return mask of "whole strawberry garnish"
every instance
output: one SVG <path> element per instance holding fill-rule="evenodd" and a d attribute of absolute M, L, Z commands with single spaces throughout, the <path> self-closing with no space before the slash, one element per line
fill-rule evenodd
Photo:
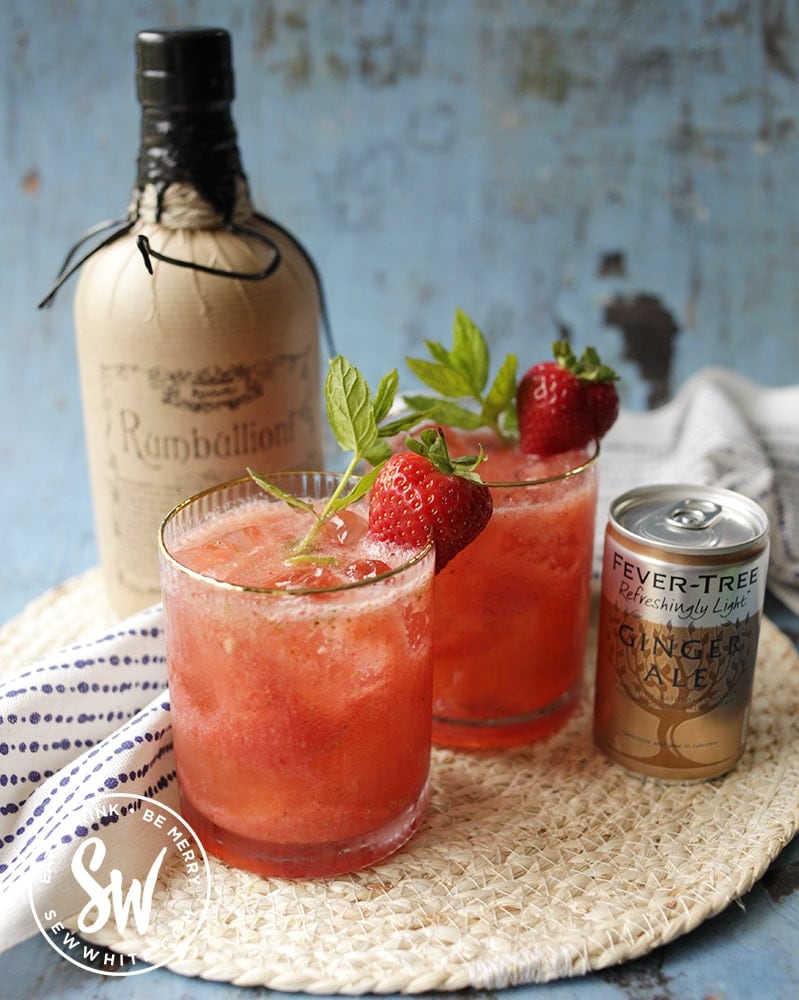
<path fill-rule="evenodd" d="M 519 382 L 516 399 L 521 449 L 526 453 L 549 455 L 584 446 L 604 436 L 618 417 L 619 401 L 615 383 L 618 375 L 608 366 L 603 364 L 594 348 L 586 348 L 581 358 L 576 358 L 568 342 L 560 341 L 553 345 L 554 361 L 539 362 L 527 371 Z"/>
<path fill-rule="evenodd" d="M 591 439 L 592 420 L 587 399 L 578 380 L 571 372 L 552 361 L 535 363 L 522 378 L 517 389 L 517 410 L 521 448 L 524 453 L 546 455 L 553 454 L 581 446 Z"/>
<path fill-rule="evenodd" d="M 407 438 L 408 450 L 395 455 L 383 464 L 372 486 L 369 514 L 369 533 L 376 539 L 405 547 L 419 548 L 432 539 L 435 546 L 435 572 L 440 572 L 455 556 L 481 533 L 491 517 L 493 505 L 490 491 L 475 471 L 483 456 L 450 457 L 444 436 L 440 429 L 427 429 L 422 432 L 419 440 Z"/>

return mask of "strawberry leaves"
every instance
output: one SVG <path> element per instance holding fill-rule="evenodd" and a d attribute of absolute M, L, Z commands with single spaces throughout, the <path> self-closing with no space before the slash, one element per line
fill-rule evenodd
<path fill-rule="evenodd" d="M 613 368 L 603 363 L 596 349 L 590 346 L 585 348 L 582 355 L 578 358 L 575 354 L 570 344 L 565 341 L 555 341 L 552 346 L 553 356 L 558 365 L 584 381 L 593 383 L 618 381 L 619 377 Z"/>
<path fill-rule="evenodd" d="M 439 395 L 405 395 L 405 403 L 416 412 L 417 421 L 423 414 L 436 423 L 468 430 L 487 426 L 503 440 L 512 435 L 516 428 L 515 405 L 517 362 L 516 355 L 507 355 L 490 385 L 490 356 L 488 344 L 481 330 L 466 313 L 458 308 L 453 321 L 452 348 L 448 349 L 436 341 L 424 341 L 433 359 L 406 358 L 407 365 L 420 381 Z M 466 401 L 478 407 L 463 405 Z"/>
<path fill-rule="evenodd" d="M 476 470 L 486 457 L 481 447 L 478 455 L 451 457 L 444 435 L 440 428 L 427 428 L 421 431 L 418 439 L 408 437 L 405 443 L 409 451 L 427 458 L 440 473 L 447 475 L 454 475 L 478 483 L 483 482 Z"/>

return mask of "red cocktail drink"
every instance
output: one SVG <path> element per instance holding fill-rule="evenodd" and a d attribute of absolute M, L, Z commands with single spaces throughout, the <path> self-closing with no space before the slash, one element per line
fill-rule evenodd
<path fill-rule="evenodd" d="M 310 555 L 293 556 L 293 546 L 307 529 L 309 518 L 263 492 L 251 479 L 244 479 L 209 491 L 179 506 L 165 520 L 161 533 L 161 565 L 174 748 L 183 813 L 210 852 L 233 865 L 269 875 L 310 877 L 351 871 L 385 858 L 406 841 L 420 824 L 427 803 L 431 736 L 433 550 L 397 552 L 368 538 L 363 500 L 325 523 Z M 269 477 L 288 493 L 312 499 L 328 497 L 340 476 L 298 473 Z"/>
<path fill-rule="evenodd" d="M 491 433 L 468 433 L 447 429 L 452 454 L 473 453 L 481 444 L 488 456 L 478 471 L 491 488 L 494 504 L 493 516 L 483 533 L 435 578 L 435 606 L 433 740 L 438 745 L 471 748 L 503 747 L 528 742 L 555 731 L 565 722 L 577 702 L 582 673 L 588 624 L 597 490 L 596 447 L 545 457 L 524 455 L 516 445 L 501 445 Z"/>

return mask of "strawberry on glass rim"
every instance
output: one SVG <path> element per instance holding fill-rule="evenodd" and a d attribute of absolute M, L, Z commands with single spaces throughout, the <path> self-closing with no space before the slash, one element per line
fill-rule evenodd
<path fill-rule="evenodd" d="M 587 638 L 597 494 L 598 442 L 619 414 L 615 375 L 590 347 L 578 359 L 565 341 L 554 345 L 554 359 L 538 362 L 517 381 L 518 359 L 509 353 L 493 374 L 488 341 L 472 318 L 456 309 L 451 347 L 428 340 L 429 359 L 407 358 L 408 368 L 432 393 L 404 395 L 405 402 L 423 423 L 442 427 L 453 455 L 485 452 L 480 474 L 492 494 L 492 514 L 485 528 L 457 559 L 436 574 L 434 592 L 436 629 L 434 639 L 433 738 L 438 745 L 465 748 L 502 748 L 537 740 L 561 728 L 578 702 Z"/>
<path fill-rule="evenodd" d="M 553 345 L 554 360 L 542 361 L 532 366 L 520 380 L 516 393 L 517 415 L 521 449 L 528 454 L 549 455 L 585 446 L 604 437 L 618 417 L 619 399 L 615 384 L 618 377 L 613 369 L 602 363 L 595 349 L 588 346 L 579 360 L 567 341 L 556 341 Z"/>
<path fill-rule="evenodd" d="M 409 437 L 406 442 L 409 450 L 395 455 L 384 463 L 373 484 L 369 512 L 369 532 L 373 537 L 405 547 L 421 547 L 431 537 L 435 546 L 437 574 L 481 533 L 490 520 L 493 504 L 491 492 L 475 471 L 483 458 L 482 454 L 451 459 L 442 430 L 424 429 L 418 441 Z"/>

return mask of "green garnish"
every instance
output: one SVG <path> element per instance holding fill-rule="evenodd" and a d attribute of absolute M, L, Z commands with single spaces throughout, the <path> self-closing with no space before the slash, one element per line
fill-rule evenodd
<path fill-rule="evenodd" d="M 295 547 L 292 559 L 305 559 L 321 527 L 334 515 L 365 495 L 371 487 L 382 465 L 392 452 L 387 439 L 409 429 L 419 421 L 419 411 L 409 413 L 387 422 L 399 386 L 396 368 L 382 378 L 373 397 L 367 382 L 358 369 L 342 356 L 337 356 L 330 363 L 324 386 L 325 405 L 329 424 L 338 443 L 345 452 L 351 452 L 352 456 L 339 484 L 319 514 L 307 500 L 293 496 L 271 483 L 268 478 L 248 468 L 247 472 L 258 485 L 271 495 L 282 500 L 294 509 L 311 514 L 315 521 L 307 533 Z M 373 466 L 351 486 L 350 481 L 363 460 Z"/>
<path fill-rule="evenodd" d="M 620 377 L 613 368 L 603 363 L 596 349 L 590 346 L 585 348 L 582 355 L 578 358 L 575 354 L 569 342 L 565 341 L 555 341 L 552 346 L 553 356 L 559 366 L 571 372 L 577 377 L 587 382 L 607 382 L 618 381 Z"/>
<path fill-rule="evenodd" d="M 419 435 L 419 440 L 410 436 L 406 438 L 405 444 L 408 450 L 424 456 L 430 460 L 438 471 L 446 475 L 455 475 L 479 484 L 484 482 L 475 469 L 487 458 L 481 445 L 477 455 L 470 455 L 454 457 L 450 455 L 444 434 L 440 428 L 424 428 Z"/>
<path fill-rule="evenodd" d="M 457 309 L 454 316 L 452 348 L 448 349 L 436 341 L 425 341 L 433 360 L 406 358 L 407 365 L 415 375 L 438 395 L 405 395 L 404 400 L 417 414 L 417 420 L 424 414 L 436 423 L 468 430 L 488 427 L 503 441 L 513 438 L 517 430 L 515 404 L 517 372 L 517 357 L 511 353 L 506 357 L 489 386 L 490 354 L 486 338 L 473 320 L 463 310 Z M 476 402 L 478 409 L 464 405 L 465 401 Z"/>

